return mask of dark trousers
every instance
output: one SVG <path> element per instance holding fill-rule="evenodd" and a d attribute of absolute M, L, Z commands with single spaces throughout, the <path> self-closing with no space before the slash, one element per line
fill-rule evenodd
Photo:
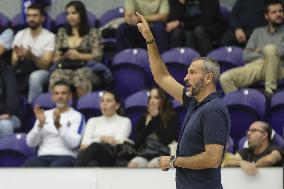
<path fill-rule="evenodd" d="M 114 160 L 112 154 L 112 148 L 109 144 L 93 143 L 90 145 L 85 149 L 80 152 L 77 158 L 77 160 L 75 164 L 76 167 L 82 167 L 93 166 L 106 167 L 113 166 L 114 164 Z"/>
<path fill-rule="evenodd" d="M 224 26 L 218 26 L 221 24 L 214 24 L 216 25 L 204 26 L 198 26 L 191 30 L 183 28 L 178 28 L 173 31 L 170 35 L 171 35 L 170 40 L 170 46 L 171 48 L 180 47 L 189 47 L 194 49 L 198 51 L 202 56 L 206 56 L 208 52 L 212 50 L 214 45 L 220 37 L 222 34 L 224 30 Z"/>
<path fill-rule="evenodd" d="M 38 156 L 29 158 L 22 166 L 25 167 L 71 167 L 74 165 L 74 161 L 75 161 L 74 157 L 70 156 L 57 156 L 50 155 L 46 156 Z"/>
<path fill-rule="evenodd" d="M 139 31 L 137 27 L 138 26 L 132 26 L 125 23 L 124 23 L 119 26 L 117 30 L 116 37 L 117 42 L 116 43 L 116 47 L 118 52 L 125 49 L 130 48 L 146 48 L 146 45 L 145 40 L 142 35 Z M 150 26 L 156 41 L 156 43 L 160 52 L 164 52 L 168 47 L 168 36 L 165 30 L 165 24 L 161 22 L 154 22 L 156 23 L 151 23 Z"/>

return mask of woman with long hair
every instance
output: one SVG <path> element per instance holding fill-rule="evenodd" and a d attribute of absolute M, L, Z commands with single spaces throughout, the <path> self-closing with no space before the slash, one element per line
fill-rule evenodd
<path fill-rule="evenodd" d="M 101 60 L 103 54 L 102 50 L 101 39 L 102 41 L 101 35 L 98 29 L 90 28 L 86 9 L 84 5 L 81 1 L 70 1 L 66 6 L 66 15 L 67 23 L 65 27 L 59 28 L 56 38 L 56 50 L 54 60 L 58 68 L 51 74 L 51 76 L 49 84 L 51 88 L 55 82 L 59 80 L 64 80 L 68 82 L 76 88 L 76 94 L 78 98 L 89 92 L 92 91 L 92 84 L 98 82 L 99 78 L 92 71 L 88 66 L 90 63 L 93 64 Z"/>
<path fill-rule="evenodd" d="M 102 116 L 90 118 L 87 123 L 80 149 L 82 149 L 78 156 L 77 161 L 75 165 L 80 167 L 91 166 L 101 166 L 99 167 L 113 166 L 115 161 L 113 157 L 113 147 L 118 144 L 122 144 L 126 140 L 127 140 L 131 132 L 131 124 L 130 120 L 126 117 L 122 117 L 119 113 L 121 112 L 121 107 L 118 98 L 113 93 L 108 91 L 109 92 L 105 92 L 101 98 L 100 107 L 102 114 Z"/>
<path fill-rule="evenodd" d="M 158 88 L 151 88 L 148 100 L 148 108 L 146 114 L 142 116 L 136 126 L 135 139 L 135 148 L 136 146 L 138 156 L 134 157 L 128 164 L 128 167 L 158 167 L 157 161 L 159 156 L 164 155 L 162 149 L 166 149 L 170 150 L 167 146 L 177 138 L 177 132 L 179 124 L 178 117 L 173 110 L 170 102 L 166 94 L 162 89 Z M 155 141 L 152 147 L 155 146 L 161 149 L 146 149 L 150 147 L 149 141 Z"/>

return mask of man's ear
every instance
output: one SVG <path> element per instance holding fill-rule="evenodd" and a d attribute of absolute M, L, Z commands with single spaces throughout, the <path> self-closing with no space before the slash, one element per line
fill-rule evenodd
<path fill-rule="evenodd" d="M 205 83 L 208 84 L 212 82 L 214 78 L 214 75 L 211 73 L 207 73 L 205 79 Z"/>

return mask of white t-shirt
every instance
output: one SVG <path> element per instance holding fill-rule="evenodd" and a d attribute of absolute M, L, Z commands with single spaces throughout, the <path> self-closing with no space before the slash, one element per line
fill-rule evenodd
<path fill-rule="evenodd" d="M 23 47 L 27 49 L 31 49 L 31 51 L 35 56 L 40 57 L 45 53 L 43 52 L 49 51 L 51 52 L 55 50 L 55 35 L 49 31 L 43 28 L 42 29 L 41 33 L 38 36 L 34 37 L 31 36 L 31 29 L 29 28 L 25 28 L 17 33 L 13 41 L 12 48 L 13 48 L 16 46 Z"/>
<path fill-rule="evenodd" d="M 100 142 L 100 137 L 103 136 L 110 136 L 112 137 L 120 143 L 123 143 L 130 135 L 132 127 L 131 126 L 131 122 L 129 118 L 120 116 L 116 114 L 110 117 L 102 116 L 96 117 L 89 119 L 86 125 L 86 128 L 83 137 L 82 144 L 85 145 L 89 145 L 94 142 Z"/>
<path fill-rule="evenodd" d="M 82 132 L 84 128 L 85 124 L 84 118 L 81 113 L 77 111 L 72 108 L 70 108 L 67 112 L 61 113 L 60 118 L 60 124 L 61 126 L 58 130 L 55 126 L 53 116 L 54 109 L 48 110 L 44 112 L 46 119 L 45 123 L 42 128 L 38 127 L 39 123 L 37 119 L 34 126 L 27 136 L 26 140 L 28 145 L 32 147 L 39 146 L 38 153 L 39 156 L 46 155 L 58 155 L 60 156 L 65 155 L 69 155 L 74 157 L 77 155 L 77 151 L 82 137 Z"/>

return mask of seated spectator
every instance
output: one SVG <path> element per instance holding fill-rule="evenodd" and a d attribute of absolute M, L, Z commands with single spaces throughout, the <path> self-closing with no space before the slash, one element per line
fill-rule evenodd
<path fill-rule="evenodd" d="M 248 148 L 245 148 L 239 151 L 229 160 L 225 162 L 224 167 L 241 167 L 246 174 L 251 175 L 255 175 L 258 167 L 282 166 L 283 156 L 283 152 L 277 147 L 271 145 L 271 136 L 272 130 L 269 124 L 261 121 L 257 121 L 252 124 L 247 132 L 248 142 Z"/>
<path fill-rule="evenodd" d="M 8 135 L 13 134 L 14 130 L 20 128 L 21 124 L 19 119 L 17 115 L 19 113 L 18 110 L 19 106 L 18 105 L 19 101 L 16 88 L 17 84 L 16 79 L 14 74 L 10 68 L 4 65 L 4 63 L 0 61 L 0 138 Z M 0 46 L 0 51 L 2 51 L 3 47 L 1 43 Z"/>
<path fill-rule="evenodd" d="M 124 2 L 125 14 L 124 18 L 126 23 L 122 24 L 118 27 L 116 38 L 117 38 L 117 50 L 120 51 L 129 48 L 146 48 L 145 42 L 143 38 L 140 34 L 136 25 L 140 20 L 136 13 L 137 12 L 146 17 L 145 18 L 150 24 L 151 29 L 154 33 L 155 39 L 160 52 L 167 50 L 168 44 L 168 38 L 167 34 L 165 30 L 165 22 L 169 13 L 169 7 L 168 0 L 154 0 L 150 1 L 140 0 L 125 0 Z"/>
<path fill-rule="evenodd" d="M 179 124 L 178 117 L 172 109 L 171 105 L 164 91 L 160 89 L 156 88 L 152 88 L 148 100 L 148 108 L 146 114 L 142 116 L 136 126 L 135 139 L 135 144 L 137 151 L 138 156 L 134 157 L 128 164 L 128 167 L 134 168 L 149 167 L 158 167 L 158 158 L 163 155 L 169 155 L 170 151 L 168 145 L 174 141 L 177 136 L 177 132 Z M 149 149 L 149 144 L 150 140 L 155 140 L 159 142 L 156 148 L 161 147 L 160 149 Z M 162 149 L 168 149 L 168 154 L 163 154 Z M 151 150 L 151 154 L 146 151 Z"/>
<path fill-rule="evenodd" d="M 229 25 L 230 25 L 229 29 L 225 32 L 223 36 L 222 35 L 221 45 L 225 46 L 229 46 L 231 45 L 245 47 L 246 44 L 250 36 L 254 29 L 258 27 L 265 26 L 266 22 L 264 18 L 263 13 L 265 9 L 265 1 L 267 0 L 237 0 L 234 5 L 231 14 L 229 18 Z"/>
<path fill-rule="evenodd" d="M 56 108 L 44 111 L 38 106 L 35 106 L 34 113 L 37 119 L 31 131 L 27 135 L 26 141 L 29 147 L 38 147 L 38 152 L 36 157 L 31 157 L 25 162 L 23 166 L 28 167 L 68 167 L 73 166 L 73 164 L 77 155 L 77 150 L 80 144 L 81 138 L 81 133 L 83 129 L 84 125 L 84 118 L 82 114 L 73 109 L 74 108 L 69 107 L 68 103 L 72 96 L 71 89 L 68 83 L 63 81 L 59 81 L 53 84 L 51 94 L 52 92 L 52 100 L 56 103 Z"/>
<path fill-rule="evenodd" d="M 22 92 L 25 91 L 26 84 L 25 82 L 29 77 L 29 88 L 28 101 L 31 102 L 33 98 L 39 94 L 43 91 L 43 86 L 48 83 L 49 73 L 48 68 L 50 67 L 52 58 L 53 56 L 55 39 L 55 35 L 42 27 L 45 18 L 43 10 L 39 5 L 33 4 L 28 7 L 27 12 L 27 21 L 28 27 L 18 32 L 15 37 L 12 45 L 13 49 L 12 56 L 12 64 L 15 68 L 16 74 L 19 84 L 19 86 Z"/>
<path fill-rule="evenodd" d="M 277 89 L 277 81 L 284 78 L 283 58 L 284 56 L 284 37 L 283 14 L 283 6 L 280 0 L 269 0 L 266 6 L 265 14 L 265 18 L 269 25 L 255 29 L 250 38 L 244 50 L 244 61 L 247 62 L 245 66 L 234 68 L 223 73 L 220 78 L 220 82 L 223 89 L 225 93 L 228 93 L 244 87 L 248 87 L 260 81 L 264 81 L 265 92 L 268 97 L 274 94 Z"/>
<path fill-rule="evenodd" d="M 114 166 L 115 159 L 113 157 L 113 151 L 114 147 L 118 144 L 122 144 L 126 140 L 127 140 L 131 132 L 131 123 L 129 119 L 120 115 L 121 111 L 121 106 L 117 97 L 113 93 L 105 91 L 101 98 L 100 107 L 102 114 L 102 116 L 92 118 L 88 120 L 84 134 L 80 149 L 82 149 L 78 156 L 75 166 L 81 167 L 92 166 L 99 166 L 101 167 Z"/>
<path fill-rule="evenodd" d="M 102 57 L 103 51 L 102 53 L 101 36 L 99 30 L 90 28 L 86 10 L 85 5 L 80 1 L 70 1 L 66 6 L 66 16 L 67 22 L 66 27 L 59 29 L 56 38 L 56 50 L 54 60 L 56 64 L 57 68 L 51 75 L 49 83 L 49 87 L 52 87 L 55 82 L 59 80 L 64 80 L 69 83 L 76 88 L 76 95 L 78 98 L 92 91 L 92 85 L 100 85 L 101 83 L 99 76 L 92 71 L 92 67 L 101 67 L 105 68 L 105 66 L 99 63 Z"/>
<path fill-rule="evenodd" d="M 202 56 L 206 56 L 209 51 L 213 49 L 213 42 L 219 39 L 222 35 L 227 25 L 221 14 L 219 2 L 218 0 L 178 0 L 173 13 L 171 13 L 171 20 L 167 23 L 166 28 L 167 32 L 170 32 L 170 48 L 178 47 L 182 47 L 186 46 L 197 50 Z"/>

